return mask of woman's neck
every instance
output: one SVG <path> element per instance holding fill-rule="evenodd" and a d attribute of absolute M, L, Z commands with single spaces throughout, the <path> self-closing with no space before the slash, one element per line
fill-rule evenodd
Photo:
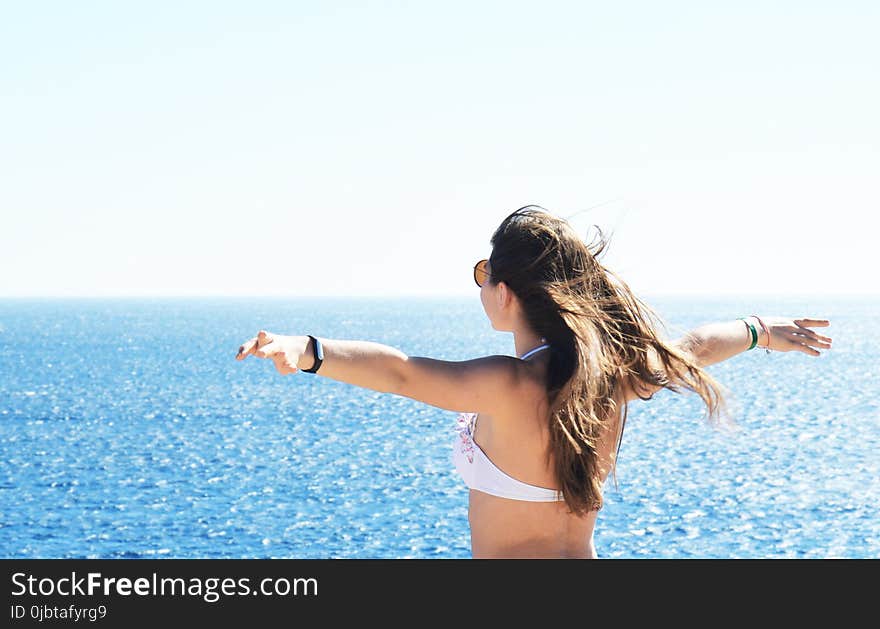
<path fill-rule="evenodd" d="M 546 344 L 546 340 L 542 337 L 530 331 L 519 334 L 521 333 L 514 332 L 514 340 L 516 356 L 521 357 L 530 351 L 542 345 Z"/>

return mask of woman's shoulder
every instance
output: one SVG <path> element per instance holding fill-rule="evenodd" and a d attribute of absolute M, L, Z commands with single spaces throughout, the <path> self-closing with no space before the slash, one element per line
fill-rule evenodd
<path fill-rule="evenodd" d="M 504 404 L 499 405 L 499 415 L 518 423 L 523 420 L 530 421 L 545 414 L 549 411 L 548 400 L 545 381 L 545 370 L 533 364 L 523 363 L 517 367 L 516 386 L 512 388 L 509 395 Z"/>

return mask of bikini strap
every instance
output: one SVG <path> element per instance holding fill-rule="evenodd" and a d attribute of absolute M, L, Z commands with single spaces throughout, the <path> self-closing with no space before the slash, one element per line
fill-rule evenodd
<path fill-rule="evenodd" d="M 543 349 L 549 348 L 551 346 L 546 343 L 533 349 L 529 351 L 519 358 L 522 360 L 524 360 L 535 353 Z"/>

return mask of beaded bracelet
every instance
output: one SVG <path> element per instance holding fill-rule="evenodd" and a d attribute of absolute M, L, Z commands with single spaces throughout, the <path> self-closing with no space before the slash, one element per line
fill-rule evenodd
<path fill-rule="evenodd" d="M 757 344 L 757 339 L 758 337 L 757 330 L 753 324 L 745 318 L 738 318 L 745 323 L 749 331 L 751 338 L 751 344 L 747 350 L 752 350 Z"/>

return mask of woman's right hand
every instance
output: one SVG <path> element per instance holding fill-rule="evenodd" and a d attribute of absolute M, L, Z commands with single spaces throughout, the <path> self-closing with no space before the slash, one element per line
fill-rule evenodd
<path fill-rule="evenodd" d="M 770 332 L 769 347 L 767 341 L 767 334 L 759 323 L 756 327 L 759 333 L 758 347 L 782 352 L 795 351 L 800 351 L 812 356 L 819 356 L 820 352 L 816 348 L 828 350 L 832 348 L 832 339 L 808 328 L 817 327 L 826 327 L 830 326 L 830 321 L 825 319 L 802 318 L 794 319 L 782 317 L 761 317 Z"/>
<path fill-rule="evenodd" d="M 243 360 L 250 355 L 260 358 L 267 358 L 272 360 L 277 371 L 282 375 L 290 375 L 297 372 L 299 360 L 305 352 L 309 340 L 308 336 L 293 336 L 281 335 L 261 330 L 256 337 L 250 339 L 240 346 L 236 356 L 236 360 Z"/>

